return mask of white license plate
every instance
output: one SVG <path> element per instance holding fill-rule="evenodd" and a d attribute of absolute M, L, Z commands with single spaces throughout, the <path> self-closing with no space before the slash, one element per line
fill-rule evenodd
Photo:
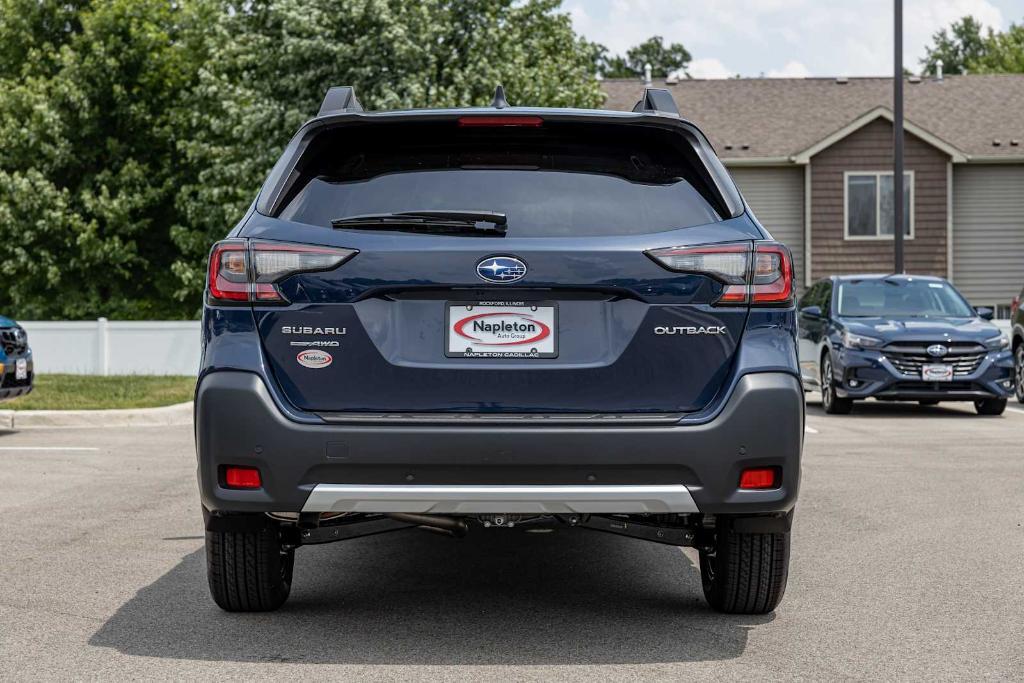
<path fill-rule="evenodd" d="M 954 371 L 953 365 L 937 364 L 922 365 L 922 380 L 927 381 L 953 381 Z"/>
<path fill-rule="evenodd" d="M 27 359 L 17 359 L 15 367 L 15 380 L 23 380 L 27 379 Z"/>
<path fill-rule="evenodd" d="M 482 302 L 448 302 L 447 307 L 447 336 L 446 357 L 485 358 L 554 358 L 558 356 L 557 335 L 557 305 L 553 302 L 486 301 Z"/>

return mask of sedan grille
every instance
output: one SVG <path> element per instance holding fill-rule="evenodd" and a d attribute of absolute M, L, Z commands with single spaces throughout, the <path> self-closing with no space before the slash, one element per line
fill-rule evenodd
<path fill-rule="evenodd" d="M 983 346 L 969 342 L 949 342 L 939 341 L 934 343 L 948 348 L 947 355 L 937 357 L 929 354 L 927 350 L 933 343 L 897 343 L 891 344 L 882 349 L 882 353 L 899 372 L 908 375 L 921 376 L 922 366 L 929 364 L 945 364 L 952 365 L 954 369 L 954 376 L 968 376 L 978 369 L 987 352 Z"/>
<path fill-rule="evenodd" d="M 4 328 L 0 330 L 0 343 L 7 355 L 19 355 L 23 353 L 27 350 L 27 336 L 22 328 Z"/>

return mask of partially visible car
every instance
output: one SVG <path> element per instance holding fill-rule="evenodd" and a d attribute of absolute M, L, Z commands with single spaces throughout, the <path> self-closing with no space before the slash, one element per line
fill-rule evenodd
<path fill-rule="evenodd" d="M 800 360 L 805 388 L 821 388 L 823 409 L 829 414 L 849 414 L 855 401 L 870 398 L 899 401 L 917 401 L 923 405 L 934 405 L 942 401 L 972 401 L 979 415 L 998 415 L 1003 412 L 1014 385 L 1014 369 L 1009 337 L 991 322 L 993 310 L 985 308 L 974 309 L 948 281 L 938 277 L 910 275 L 846 275 L 822 279 L 806 291 L 799 304 Z"/>
<path fill-rule="evenodd" d="M 1011 345 L 1014 361 L 1014 390 L 1018 402 L 1024 404 L 1024 311 L 1020 308 L 1024 298 L 1024 288 L 1021 293 L 1013 299 L 1011 306 Z"/>
<path fill-rule="evenodd" d="M 27 332 L 12 319 L 0 315 L 0 402 L 30 393 L 33 387 L 33 364 L 32 353 L 28 343 Z"/>

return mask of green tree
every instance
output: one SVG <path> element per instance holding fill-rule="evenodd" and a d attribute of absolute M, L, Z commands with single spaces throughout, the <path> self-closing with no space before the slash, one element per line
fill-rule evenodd
<path fill-rule="evenodd" d="M 934 74 L 939 60 L 943 62 L 943 71 L 947 74 L 962 74 L 972 62 L 982 55 L 985 49 L 985 42 L 980 22 L 970 16 L 965 16 L 947 29 L 943 29 L 932 35 L 933 45 L 926 47 L 926 55 L 920 62 L 926 74 Z"/>
<path fill-rule="evenodd" d="M 351 83 L 368 109 L 488 104 L 497 83 L 505 84 L 512 104 L 594 107 L 603 100 L 595 75 L 598 47 L 577 37 L 558 0 L 180 0 L 0 0 L 0 282 L 0 309 L 23 318 L 69 317 L 192 317 L 198 312 L 208 248 L 239 220 L 292 132 L 314 114 L 328 86 Z"/>
<path fill-rule="evenodd" d="M 160 0 L 109 0 L 88 5 L 5 0 L 0 12 L 0 41 L 10 70 L 0 76 L 0 240 L 0 307 L 22 317 L 179 317 L 195 310 L 174 299 L 177 282 L 170 270 L 175 250 L 168 231 L 177 187 L 177 132 L 171 124 L 171 113 L 196 81 L 204 56 L 193 39 L 205 21 L 198 3 L 173 4 Z"/>
<path fill-rule="evenodd" d="M 985 49 L 970 62 L 970 68 L 972 72 L 986 73 L 1024 73 L 1024 24 L 1011 24 L 1008 30 L 1001 33 L 991 32 L 985 40 Z"/>
<path fill-rule="evenodd" d="M 649 63 L 652 67 L 652 78 L 664 78 L 675 72 L 684 72 L 692 57 L 688 50 L 680 43 L 665 45 L 662 37 L 656 35 L 626 51 L 625 57 L 616 55 L 609 57 L 604 49 L 601 54 L 601 74 L 607 78 L 630 78 L 644 75 L 645 65 Z"/>
<path fill-rule="evenodd" d="M 260 0 L 235 5 L 210 31 L 211 56 L 179 125 L 187 173 L 176 204 L 181 220 L 172 231 L 181 256 L 173 268 L 183 283 L 178 295 L 195 300 L 203 285 L 206 254 L 212 241 L 223 236 L 252 200 L 278 154 L 299 125 L 315 113 L 326 89 L 332 85 L 353 85 L 363 106 L 369 109 L 489 105 L 496 84 L 503 84 L 513 105 L 598 107 L 603 97 L 595 77 L 597 47 L 575 36 L 568 16 L 558 12 L 560 0 L 423 0 L 417 3 L 400 0 Z"/>

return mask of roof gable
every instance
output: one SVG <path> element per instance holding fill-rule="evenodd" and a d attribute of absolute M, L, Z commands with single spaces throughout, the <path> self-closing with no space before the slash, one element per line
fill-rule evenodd
<path fill-rule="evenodd" d="M 799 164 L 806 164 L 816 154 L 879 119 L 884 119 L 891 123 L 895 120 L 892 111 L 886 107 L 877 107 L 862 115 L 806 149 L 799 152 L 790 159 Z M 960 163 L 967 161 L 967 156 L 960 150 L 946 142 L 909 120 L 904 118 L 904 131 L 910 133 L 950 156 L 953 162 Z"/>

